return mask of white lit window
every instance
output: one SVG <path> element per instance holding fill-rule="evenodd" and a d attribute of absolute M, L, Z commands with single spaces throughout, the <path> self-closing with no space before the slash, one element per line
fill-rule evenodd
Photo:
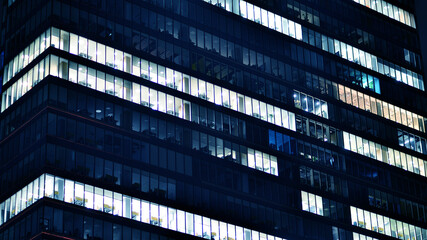
<path fill-rule="evenodd" d="M 87 185 L 85 183 L 84 196 L 84 205 L 86 208 L 93 209 L 94 207 L 94 190 L 93 186 Z"/>

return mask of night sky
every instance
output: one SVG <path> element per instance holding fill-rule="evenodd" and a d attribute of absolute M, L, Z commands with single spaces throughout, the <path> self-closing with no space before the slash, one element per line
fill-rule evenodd
<path fill-rule="evenodd" d="M 427 1 L 425 0 L 416 0 L 416 10 L 417 24 L 417 28 L 419 31 L 420 37 L 420 41 L 422 53 L 422 59 L 424 66 L 424 73 L 426 73 L 427 67 Z M 424 74 L 424 81 L 426 81 L 426 74 Z M 426 82 L 425 85 L 427 85 Z"/>

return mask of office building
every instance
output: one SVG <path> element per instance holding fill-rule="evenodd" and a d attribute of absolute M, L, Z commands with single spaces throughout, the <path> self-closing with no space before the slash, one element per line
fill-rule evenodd
<path fill-rule="evenodd" d="M 311 239 L 356 240 L 388 239 L 427 240 L 427 107 L 423 67 L 413 0 L 121 0 L 4 0 L 1 4 L 0 52 L 1 100 L 0 129 L 0 239 L 57 239 L 154 240 L 179 239 L 252 240 Z"/>

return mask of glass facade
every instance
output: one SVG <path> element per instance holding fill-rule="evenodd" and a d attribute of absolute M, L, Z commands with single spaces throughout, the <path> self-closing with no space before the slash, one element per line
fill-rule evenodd
<path fill-rule="evenodd" d="M 411 71 L 382 59 L 374 55 L 359 49 L 340 41 L 321 34 L 322 41 L 327 42 L 329 44 L 316 45 L 314 39 L 308 40 L 314 46 L 318 47 L 324 51 L 334 54 L 342 58 L 384 75 L 385 75 L 410 86 L 424 91 L 424 84 L 422 76 Z M 264 9 L 255 6 L 242 0 L 238 3 L 234 3 L 233 9 L 236 9 L 233 13 L 237 14 L 246 19 L 253 21 L 266 27 L 282 33 L 297 40 L 303 41 L 303 38 L 307 38 L 310 36 L 303 36 L 303 32 L 301 25 Z M 220 7 L 224 8 L 223 4 L 215 4 L 216 0 L 213 1 L 207 0 L 205 1 Z M 231 12 L 231 1 L 228 4 L 230 8 L 225 8 L 226 10 Z M 254 16 L 261 16 L 255 20 Z"/>
<path fill-rule="evenodd" d="M 414 15 L 400 8 L 385 1 L 381 0 L 377 1 L 367 0 L 353 0 L 356 2 L 371 9 L 389 17 L 390 18 L 395 20 L 412 27 L 416 29 L 415 23 L 415 19 Z"/>
<path fill-rule="evenodd" d="M 30 1 L 8 0 L 0 4 L 0 61 L 1 100 L 0 125 L 0 240 L 56 238 L 121 240 L 126 239 L 189 239 L 248 240 L 301 239 L 308 240 L 427 239 L 427 188 L 426 131 L 427 117 L 425 87 L 414 1 L 376 0 L 286 0 L 280 1 L 244 0 L 74 0 L 40 0 Z"/>
<path fill-rule="evenodd" d="M 140 73 L 144 80 L 148 80 L 211 102 L 283 127 L 296 131 L 296 123 L 295 114 L 263 102 L 206 82 L 181 73 L 138 58 L 134 59 L 130 54 L 124 53 L 105 46 L 98 47 L 99 51 L 106 53 L 103 57 L 87 55 L 88 50 L 86 45 L 87 39 L 81 40 L 81 37 L 62 31 L 62 36 L 70 36 L 76 40 L 70 41 L 59 37 L 60 30 L 54 28 L 47 31 L 45 37 L 47 43 L 51 42 L 48 33 L 52 32 L 52 47 L 59 46 L 58 41 L 71 43 L 60 48 L 67 49 L 72 53 L 72 49 L 85 49 L 77 53 L 73 53 L 98 63 L 98 59 L 106 59 L 102 64 L 122 71 L 127 68 L 125 72 L 135 75 Z M 17 81 L 2 96 L 5 110 L 39 81 L 50 74 L 93 89 L 148 107 L 154 110 L 166 113 L 191 121 L 196 121 L 191 118 L 191 102 L 186 101 L 168 94 L 100 72 L 75 63 L 68 63 L 68 60 L 52 56 L 51 61 L 47 58 L 30 71 L 35 73 L 26 75 Z M 406 154 L 386 147 L 374 142 L 373 143 L 354 135 L 343 132 L 339 138 L 343 138 L 344 148 L 352 151 L 406 170 L 425 176 L 427 162 L 412 156 L 408 155 L 408 164 L 406 164 Z M 311 99 L 295 91 L 294 95 L 296 107 L 323 117 L 328 118 L 327 103 Z M 421 119 L 412 120 L 411 113 L 402 109 L 402 117 L 397 118 L 407 125 L 424 129 L 424 125 Z M 393 105 L 384 104 L 387 108 L 382 108 L 381 100 L 373 106 L 378 113 L 387 112 L 392 109 Z M 262 169 L 270 173 L 270 160 L 266 160 L 266 164 L 261 160 L 256 165 L 257 169 Z M 132 60 L 135 65 L 126 67 L 126 62 L 122 59 L 127 55 L 129 65 Z M 276 175 L 277 161 L 273 160 L 272 171 Z M 400 154 L 403 154 L 402 165 L 399 161 Z M 358 98 L 354 97 L 352 103 L 357 104 Z M 395 161 L 393 155 L 394 150 L 398 156 Z M 356 140 L 360 140 L 359 147 L 356 147 Z M 342 93 L 340 88 L 340 99 L 344 94 L 344 89 Z M 256 164 L 248 164 L 254 168 Z M 346 91 L 350 96 L 352 91 Z M 93 46 L 100 45 L 94 42 Z M 83 48 L 79 45 L 82 41 Z M 316 105 L 321 107 L 316 110 Z M 361 98 L 362 106 L 364 98 Z M 165 73 L 170 73 L 167 77 Z"/>
<path fill-rule="evenodd" d="M 402 239 L 426 239 L 427 229 L 422 228 L 400 221 L 377 214 L 361 209 L 351 206 L 351 210 L 352 224 L 361 228 L 364 228 L 368 230 L 378 232 L 385 235 L 391 236 L 395 238 Z"/>
<path fill-rule="evenodd" d="M 64 202 L 118 216 L 153 225 L 190 235 L 210 239 L 234 239 L 238 240 L 249 239 L 262 239 L 281 240 L 282 238 L 275 237 L 270 235 L 220 221 L 212 219 L 199 215 L 136 198 L 96 187 L 86 184 L 58 177 L 48 174 L 44 174 L 0 204 L 0 225 L 1 225 L 44 197 L 55 199 Z"/>

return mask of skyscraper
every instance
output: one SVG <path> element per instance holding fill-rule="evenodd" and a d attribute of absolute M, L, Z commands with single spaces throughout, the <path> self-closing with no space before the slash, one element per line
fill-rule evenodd
<path fill-rule="evenodd" d="M 427 240 L 427 107 L 427 101 L 413 0 L 204 0 L 8 0 L 1 3 L 0 64 L 2 82 L 0 125 L 0 239 L 154 239 L 276 240 L 287 239 L 404 239 Z"/>

